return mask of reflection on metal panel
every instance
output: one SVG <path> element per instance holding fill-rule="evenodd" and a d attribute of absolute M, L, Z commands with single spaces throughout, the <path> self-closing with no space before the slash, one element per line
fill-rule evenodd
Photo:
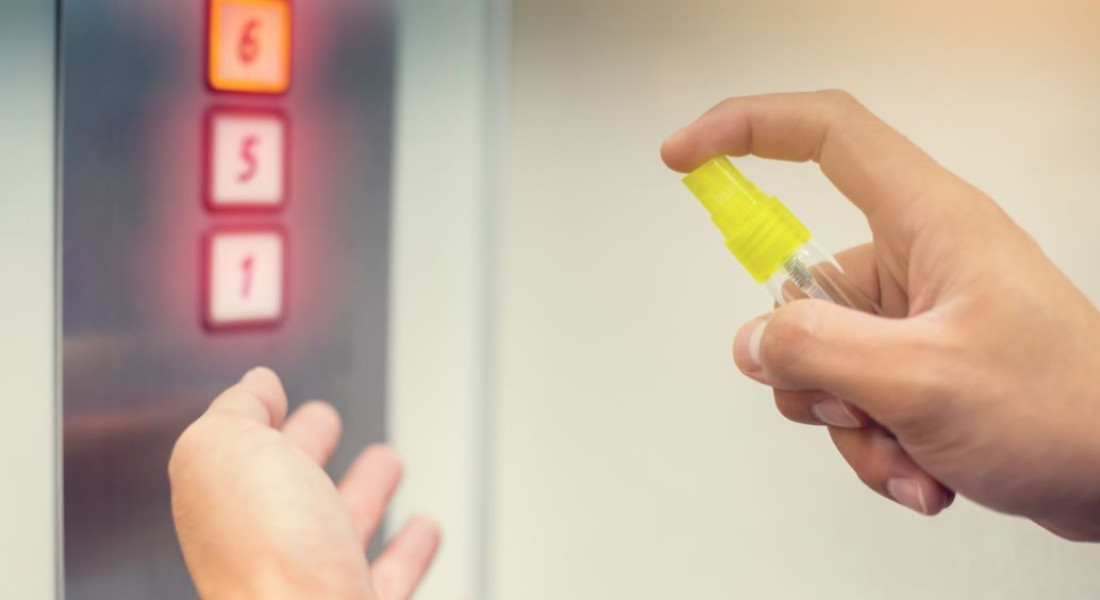
<path fill-rule="evenodd" d="M 314 0 L 294 2 L 286 38 L 242 31 L 242 39 L 288 41 L 293 80 L 284 94 L 223 92 L 209 85 L 209 7 L 205 1 L 145 0 L 88 0 L 62 3 L 62 160 L 64 493 L 65 585 L 69 598 L 193 598 L 172 529 L 165 468 L 174 439 L 219 391 L 257 363 L 274 367 L 284 377 L 293 405 L 317 396 L 335 402 L 345 419 L 345 440 L 330 467 L 341 472 L 359 446 L 383 438 L 393 95 L 392 9 L 386 0 Z M 210 117 L 214 115 L 260 115 L 223 130 L 224 141 L 209 139 Z M 243 48 L 259 65 L 266 45 Z"/>

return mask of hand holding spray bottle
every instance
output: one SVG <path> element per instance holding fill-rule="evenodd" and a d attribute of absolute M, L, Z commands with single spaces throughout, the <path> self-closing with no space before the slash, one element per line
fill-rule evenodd
<path fill-rule="evenodd" d="M 865 312 L 877 314 L 882 312 L 875 303 L 848 281 L 834 258 L 812 241 L 809 230 L 777 199 L 764 193 L 740 172 L 725 156 L 713 158 L 683 179 L 685 184 L 710 213 L 715 224 L 725 237 L 727 247 L 757 282 L 764 285 L 779 304 L 806 298 L 820 299 Z"/>
<path fill-rule="evenodd" d="M 713 158 L 684 178 L 684 183 L 711 214 L 713 221 L 725 238 L 727 247 L 759 284 L 764 284 L 779 305 L 800 299 L 818 299 L 872 314 L 882 314 L 880 307 L 849 281 L 834 258 L 813 242 L 809 231 L 777 198 L 766 195 L 748 179 L 724 156 Z"/>

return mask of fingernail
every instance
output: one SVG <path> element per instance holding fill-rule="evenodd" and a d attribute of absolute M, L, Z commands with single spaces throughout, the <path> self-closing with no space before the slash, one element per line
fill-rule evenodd
<path fill-rule="evenodd" d="M 842 402 L 836 399 L 829 399 L 820 402 L 814 405 L 811 410 L 815 417 L 824 424 L 835 427 L 853 429 L 862 427 L 859 420 L 855 417 L 846 405 Z"/>
<path fill-rule="evenodd" d="M 896 478 L 887 481 L 887 490 L 889 494 L 894 500 L 910 509 L 923 515 L 928 515 L 929 513 L 922 487 L 916 480 L 903 478 Z"/>
<path fill-rule="evenodd" d="M 762 340 L 768 323 L 768 319 L 760 319 L 750 335 L 748 346 L 749 354 L 749 358 L 752 364 L 755 369 L 761 369 L 762 365 L 761 350 Z"/>

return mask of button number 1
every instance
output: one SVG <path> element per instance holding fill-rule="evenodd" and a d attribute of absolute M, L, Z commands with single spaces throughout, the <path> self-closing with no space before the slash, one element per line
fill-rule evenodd
<path fill-rule="evenodd" d="M 243 259 L 241 264 L 242 272 L 242 297 L 247 299 L 251 295 L 253 276 L 253 270 L 255 259 L 254 255 L 248 255 Z"/>
<path fill-rule="evenodd" d="M 285 314 L 286 300 L 284 296 L 287 259 L 286 235 L 277 229 L 258 228 L 241 230 L 224 229 L 212 231 L 206 239 L 206 286 L 204 316 L 205 325 L 211 330 L 225 330 L 244 327 L 273 326 L 281 322 Z"/>

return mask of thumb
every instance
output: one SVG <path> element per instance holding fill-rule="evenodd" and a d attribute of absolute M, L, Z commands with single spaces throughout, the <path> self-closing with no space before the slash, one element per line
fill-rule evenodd
<path fill-rule="evenodd" d="M 934 340 L 917 321 L 909 319 L 891 319 L 860 312 L 818 300 L 800 300 L 779 308 L 775 313 L 749 323 L 738 332 L 734 350 L 735 362 L 745 374 L 777 389 L 795 391 L 821 390 L 857 406 L 877 421 L 888 426 L 930 412 L 946 390 L 938 385 L 942 379 L 936 366 L 941 360 Z"/>

